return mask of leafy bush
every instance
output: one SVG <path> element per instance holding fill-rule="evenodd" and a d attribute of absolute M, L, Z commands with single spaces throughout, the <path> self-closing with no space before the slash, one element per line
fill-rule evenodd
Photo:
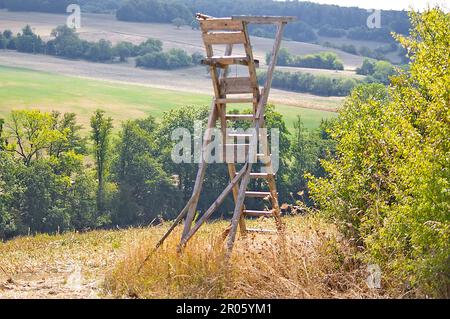
<path fill-rule="evenodd" d="M 163 48 L 163 43 L 159 40 L 153 39 L 149 39 L 144 42 L 140 44 L 136 47 L 134 51 L 136 56 L 140 55 L 144 55 L 149 53 L 162 52 Z"/>
<path fill-rule="evenodd" d="M 386 84 L 389 84 L 389 78 L 395 74 L 395 69 L 393 65 L 388 62 L 384 61 L 378 61 L 370 59 L 364 59 L 361 67 L 356 69 L 357 74 L 363 75 L 367 75 L 369 76 L 367 80 L 369 82 L 374 82 Z"/>
<path fill-rule="evenodd" d="M 97 42 L 87 44 L 87 48 L 84 53 L 84 57 L 88 60 L 96 62 L 104 62 L 112 60 L 114 51 L 113 50 L 111 42 L 103 39 L 102 39 Z"/>
<path fill-rule="evenodd" d="M 450 16 L 437 9 L 429 9 L 422 14 L 412 13 L 411 17 L 414 28 L 410 38 L 399 37 L 401 44 L 412 53 L 411 69 L 394 78 L 388 92 L 382 85 L 371 85 L 360 87 L 354 91 L 339 113 L 339 118 L 331 132 L 337 143 L 337 155 L 335 159 L 324 161 L 323 165 L 328 174 L 328 178 L 311 178 L 310 186 L 313 197 L 323 213 L 338 221 L 347 234 L 365 247 L 363 255 L 369 263 L 379 263 L 386 275 L 396 280 L 391 285 L 415 288 L 423 294 L 448 297 L 450 248 L 450 141 L 450 116 L 449 110 L 450 75 L 448 71 L 450 67 Z"/>
<path fill-rule="evenodd" d="M 321 75 L 317 76 L 308 73 L 294 72 L 293 73 L 289 72 L 275 71 L 273 78 L 273 87 L 296 92 L 309 93 L 322 96 L 347 96 L 358 83 L 357 80 L 349 78 L 333 78 Z M 258 76 L 260 83 L 264 83 L 266 76 L 266 72 L 259 72 Z"/>
<path fill-rule="evenodd" d="M 277 65 L 284 66 L 312 68 L 322 69 L 343 70 L 345 65 L 338 58 L 337 54 L 330 52 L 323 52 L 315 54 L 306 55 L 302 56 L 298 55 L 291 55 L 286 48 L 282 48 L 279 53 L 277 61 Z M 270 54 L 266 54 L 266 63 L 269 64 L 270 60 Z"/>
<path fill-rule="evenodd" d="M 202 53 L 198 52 L 194 52 L 191 56 L 192 60 L 192 63 L 195 65 L 199 65 L 201 62 L 205 57 Z"/>
<path fill-rule="evenodd" d="M 173 69 L 191 66 L 192 64 L 192 57 L 183 50 L 179 49 L 172 49 L 166 53 L 164 52 L 160 52 L 148 53 L 142 56 L 139 56 L 136 60 L 136 66 L 141 67 L 149 68 L 166 69 Z"/>

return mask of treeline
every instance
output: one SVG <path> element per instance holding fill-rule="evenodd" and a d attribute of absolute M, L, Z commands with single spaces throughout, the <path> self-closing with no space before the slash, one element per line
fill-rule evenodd
<path fill-rule="evenodd" d="M 171 1 L 149 0 L 138 0 L 134 1 L 127 1 L 117 10 L 116 15 L 118 20 L 128 21 L 149 22 L 160 22 L 171 23 L 174 19 L 179 18 L 189 22 L 193 20 L 193 15 L 194 15 L 182 1 Z"/>
<path fill-rule="evenodd" d="M 386 61 L 379 61 L 371 59 L 364 59 L 362 66 L 356 70 L 357 74 L 366 76 L 363 81 L 347 77 L 339 77 L 339 78 L 323 75 L 315 75 L 308 73 L 299 72 L 275 71 L 274 73 L 272 86 L 279 89 L 303 93 L 308 93 L 321 96 L 348 96 L 357 85 L 365 83 L 380 83 L 386 85 L 390 84 L 390 77 L 396 74 L 396 69 L 392 64 Z M 266 81 L 266 71 L 258 72 L 258 81 L 262 84 Z M 404 66 L 399 69 L 407 70 L 407 66 Z"/>
<path fill-rule="evenodd" d="M 185 127 L 193 133 L 194 122 L 199 120 L 206 125 L 209 111 L 206 107 L 188 106 L 166 112 L 159 122 L 152 117 L 124 122 L 115 135 L 113 131 L 113 121 L 102 111 L 98 110 L 92 115 L 90 123 L 90 134 L 86 136 L 73 113 L 61 114 L 57 112 L 47 113 L 36 110 L 13 110 L 7 120 L 0 120 L 0 239 L 27 233 L 73 230 L 84 230 L 101 227 L 143 225 L 174 217 L 190 197 L 198 167 L 191 154 L 192 163 L 177 164 L 172 161 L 171 154 L 177 140 L 171 140 L 172 132 L 179 127 Z M 325 132 L 328 122 L 324 122 L 319 130 L 306 131 L 299 118 L 291 138 L 281 115 L 269 105 L 266 120 L 268 128 L 279 128 L 280 164 L 277 181 L 282 202 L 294 202 L 300 198 L 308 202 L 304 173 L 308 170 L 318 176 L 324 176 L 319 161 L 335 148 Z M 199 210 L 204 211 L 229 182 L 226 165 L 211 165 L 205 178 L 205 191 L 199 202 Z M 229 212 L 233 211 L 233 198 L 228 198 L 216 216 L 230 217 Z M 290 193 L 294 190 L 304 192 L 303 198 Z M 248 123 L 237 123 L 236 127 L 247 128 Z M 263 209 L 261 201 L 254 205 Z"/>
<path fill-rule="evenodd" d="M 320 35 L 329 36 L 347 36 L 352 39 L 392 42 L 391 31 L 407 34 L 410 26 L 407 13 L 402 11 L 382 11 L 383 27 L 379 29 L 370 29 L 366 27 L 369 14 L 366 10 L 357 8 L 349 8 L 295 1 L 287 2 L 256 0 L 247 0 L 229 1 L 225 0 L 213 1 L 201 0 L 173 1 L 169 2 L 160 0 L 129 0 L 116 11 L 118 20 L 152 22 L 161 22 L 170 23 L 175 18 L 183 19 L 190 24 L 196 11 L 219 17 L 235 15 L 288 15 L 298 17 L 298 21 L 289 24 L 286 29 L 285 36 L 293 40 L 311 42 L 318 40 L 315 29 L 319 29 Z M 252 33 L 260 36 L 273 37 L 274 31 L 271 27 L 260 26 L 251 28 Z"/>
<path fill-rule="evenodd" d="M 11 11 L 34 11 L 38 12 L 61 13 L 65 13 L 67 7 L 71 4 L 77 4 L 80 2 L 77 0 L 0 0 L 0 8 L 5 8 Z"/>
<path fill-rule="evenodd" d="M 39 36 L 34 33 L 31 27 L 27 25 L 21 32 L 15 36 L 9 29 L 0 34 L 0 49 L 7 49 L 16 50 L 20 52 L 38 54 L 44 54 L 74 59 L 82 59 L 95 62 L 110 62 L 116 60 L 124 62 L 130 57 L 136 57 L 136 66 L 143 67 L 165 69 L 172 69 L 191 66 L 195 64 L 199 64 L 203 57 L 200 53 L 188 54 L 183 50 L 177 49 L 173 49 L 168 52 L 163 52 L 163 43 L 158 40 L 150 39 L 138 45 L 128 42 L 120 42 L 113 46 L 111 42 L 103 39 L 96 42 L 91 42 L 80 39 L 77 33 L 72 29 L 65 26 L 60 26 L 51 32 L 54 38 L 46 42 Z"/>
<path fill-rule="evenodd" d="M 117 19 L 126 21 L 157 22 L 171 23 L 176 17 L 184 20 L 186 24 L 192 24 L 194 13 L 201 12 L 219 17 L 242 14 L 246 15 L 290 15 L 298 17 L 298 21 L 287 25 L 285 36 L 293 40 L 300 41 L 312 42 L 317 40 L 316 28 L 320 36 L 337 37 L 347 36 L 352 39 L 388 42 L 393 42 L 390 32 L 405 34 L 409 32 L 410 25 L 406 11 L 382 11 L 383 27 L 378 29 L 370 29 L 365 26 L 369 13 L 363 9 L 342 7 L 295 1 L 286 2 L 259 0 L 239 0 L 235 1 L 221 0 L 217 1 L 199 0 L 173 0 L 169 1 L 157 0 L 110 0 L 106 1 L 86 0 L 2 0 L 4 7 L 12 11 L 35 11 L 57 13 L 65 13 L 66 7 L 70 4 L 80 4 L 83 10 L 94 12 L 108 12 L 116 10 Z M 260 36 L 273 37 L 274 32 L 271 27 L 251 27 L 251 32 Z"/>
<path fill-rule="evenodd" d="M 74 30 L 64 26 L 57 27 L 52 33 L 53 39 L 46 42 L 39 36 L 34 33 L 31 27 L 28 25 L 22 29 L 22 33 L 18 33 L 15 37 L 9 29 L 0 34 L 0 49 L 10 49 L 25 53 L 44 54 L 57 56 L 74 59 L 83 59 L 98 62 L 104 62 L 112 60 L 119 50 L 112 46 L 111 42 L 105 40 L 101 40 L 97 42 L 92 42 L 81 40 Z"/>
<path fill-rule="evenodd" d="M 346 77 L 344 78 L 334 78 L 329 76 L 319 75 L 314 75 L 309 73 L 276 71 L 274 71 L 272 86 L 279 89 L 303 93 L 308 93 L 321 96 L 347 96 L 361 81 Z M 258 72 L 258 80 L 262 85 L 266 79 L 266 72 Z"/>
<path fill-rule="evenodd" d="M 371 49 L 365 46 L 362 46 L 358 48 L 352 44 L 344 44 L 338 45 L 331 43 L 327 41 L 322 44 L 323 46 L 338 49 L 348 53 L 361 56 L 379 60 L 387 60 L 386 54 L 399 50 L 398 55 L 402 58 L 402 62 L 407 62 L 406 52 L 395 43 L 392 43 L 381 46 L 374 49 Z"/>
<path fill-rule="evenodd" d="M 172 49 L 167 52 L 157 51 L 140 56 L 136 60 L 136 66 L 141 67 L 149 68 L 166 69 L 173 69 L 187 67 L 195 65 L 193 63 L 198 64 L 203 57 L 200 53 L 195 53 L 192 55 L 187 54 L 185 50 L 179 49 Z"/>
<path fill-rule="evenodd" d="M 321 69 L 339 70 L 343 70 L 344 66 L 342 62 L 335 53 L 331 52 L 324 52 L 301 56 L 303 55 L 294 55 L 290 54 L 286 48 L 282 48 L 279 52 L 277 61 L 277 65 L 282 66 L 299 67 Z M 266 63 L 269 64 L 270 60 L 270 54 L 266 54 Z"/>
<path fill-rule="evenodd" d="M 66 13 L 67 6 L 71 4 L 76 4 L 80 5 L 83 12 L 103 13 L 110 12 L 115 12 L 126 0 L 51 0 L 0 0 L 0 8 L 5 8 L 11 11 L 34 11 L 38 12 L 61 13 Z"/>
<path fill-rule="evenodd" d="M 127 0 L 100 0 L 102 1 L 94 0 L 80 0 L 76 1 L 72 1 L 72 3 L 78 3 L 81 7 L 82 12 L 101 13 L 113 13 Z"/>

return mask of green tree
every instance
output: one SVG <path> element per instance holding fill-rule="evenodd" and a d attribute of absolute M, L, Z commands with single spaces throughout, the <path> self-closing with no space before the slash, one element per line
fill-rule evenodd
<path fill-rule="evenodd" d="M 8 41 L 1 33 L 0 35 L 0 49 L 6 49 L 8 45 Z"/>
<path fill-rule="evenodd" d="M 6 140 L 4 136 L 4 119 L 0 118 L 0 151 L 4 150 L 6 146 Z"/>
<path fill-rule="evenodd" d="M 22 162 L 16 162 L 11 154 L 4 152 L 0 152 L 0 239 L 11 237 L 21 231 L 23 227 L 20 208 L 24 185 L 20 182 L 19 177 L 24 168 Z"/>
<path fill-rule="evenodd" d="M 38 159 L 44 155 L 54 143 L 64 143 L 67 139 L 64 133 L 54 128 L 54 117 L 49 113 L 43 113 L 38 110 L 20 110 L 11 112 L 11 121 L 5 124 L 6 132 L 6 137 L 8 140 L 7 150 L 19 156 L 26 166 L 30 166 L 32 161 Z"/>
<path fill-rule="evenodd" d="M 105 214 L 105 181 L 108 171 L 108 165 L 110 157 L 110 140 L 113 127 L 112 120 L 110 117 L 105 117 L 105 112 L 101 110 L 97 110 L 91 118 L 91 139 L 93 143 L 94 160 L 95 160 L 98 184 L 97 199 L 97 208 L 100 215 Z"/>
<path fill-rule="evenodd" d="M 65 138 L 54 141 L 55 142 L 50 143 L 49 150 L 49 155 L 59 158 L 62 153 L 72 150 L 78 154 L 87 154 L 86 146 L 87 142 L 87 138 L 81 136 L 81 132 L 82 126 L 77 124 L 76 113 L 66 113 L 62 114 L 58 111 L 53 111 L 52 114 L 53 119 L 51 129 L 56 131 L 60 133 Z"/>
<path fill-rule="evenodd" d="M 307 174 L 316 177 L 323 177 L 325 173 L 320 162 L 321 160 L 328 159 L 334 152 L 334 141 L 330 139 L 327 130 L 330 125 L 328 121 L 323 121 L 319 129 L 311 131 L 306 129 L 300 116 L 298 116 L 294 126 L 294 130 L 293 137 L 291 142 L 288 172 L 284 178 L 288 188 L 292 194 L 292 198 L 288 199 L 300 200 L 307 204 L 312 204 L 309 195 L 309 190 L 307 186 Z"/>
<path fill-rule="evenodd" d="M 185 128 L 189 130 L 190 134 L 194 134 L 194 125 L 195 121 L 200 121 L 202 128 L 206 127 L 209 110 L 207 107 L 201 107 L 186 106 L 171 110 L 164 113 L 162 117 L 160 126 L 157 134 L 159 137 L 158 141 L 160 146 L 165 170 L 172 175 L 177 175 L 179 179 L 178 188 L 183 194 L 183 200 L 186 201 L 190 198 L 198 167 L 195 163 L 194 155 L 192 151 L 190 159 L 190 163 L 175 164 L 171 158 L 171 154 L 176 141 L 172 141 L 171 137 L 174 130 L 178 128 Z M 193 151 L 194 147 L 194 141 L 192 141 L 191 148 Z"/>
<path fill-rule="evenodd" d="M 192 63 L 192 64 L 196 65 L 200 65 L 201 61 L 206 57 L 201 53 L 199 52 L 195 52 L 191 55 Z"/>
<path fill-rule="evenodd" d="M 6 39 L 11 40 L 13 37 L 13 32 L 10 30 L 4 30 L 3 33 L 3 35 Z"/>
<path fill-rule="evenodd" d="M 44 49 L 45 45 L 41 38 L 34 33 L 29 25 L 23 28 L 22 33 L 17 36 L 15 40 L 15 44 L 16 48 L 19 52 L 32 53 L 36 54 L 37 53 L 42 53 Z"/>
<path fill-rule="evenodd" d="M 172 20 L 172 24 L 175 26 L 176 26 L 177 29 L 180 29 L 181 27 L 181 26 L 185 25 L 185 21 L 183 19 L 179 18 L 176 18 Z"/>
<path fill-rule="evenodd" d="M 140 44 L 137 48 L 137 55 L 141 55 L 140 56 L 151 53 L 162 52 L 163 48 L 163 44 L 160 40 L 152 39 L 147 39 L 146 41 Z"/>
<path fill-rule="evenodd" d="M 372 77 L 377 81 L 384 84 L 389 84 L 390 78 L 391 76 L 395 74 L 395 70 L 391 63 L 390 63 L 386 61 L 380 61 L 375 64 L 374 69 L 374 73 L 373 71 Z"/>
<path fill-rule="evenodd" d="M 373 75 L 376 62 L 376 61 L 371 59 L 365 58 L 364 57 L 363 63 L 361 67 L 357 68 L 356 73 L 362 75 Z"/>
<path fill-rule="evenodd" d="M 161 153 L 157 133 L 158 126 L 152 116 L 142 120 L 127 121 L 123 125 L 116 148 L 118 152 L 118 156 L 114 164 L 114 178 L 118 186 L 116 210 L 112 220 L 115 224 L 123 225 L 138 224 L 147 224 L 160 215 L 166 217 L 172 217 L 180 207 L 180 197 L 170 176 L 164 171 L 161 159 Z M 155 202 L 159 203 L 155 207 Z"/>
<path fill-rule="evenodd" d="M 1 152 L 0 179 L 0 234 L 2 238 L 25 233 L 28 227 L 32 232 L 51 232 L 73 228 L 80 229 L 97 225 L 93 212 L 95 212 L 95 192 L 93 187 L 94 179 L 92 175 L 83 165 L 84 158 L 79 152 L 85 148 L 85 140 L 79 138 L 78 133 L 79 128 L 76 124 L 74 115 L 69 113 L 62 116 L 58 113 L 44 113 L 34 110 L 29 111 L 13 111 L 9 120 L 5 125 L 5 131 L 8 142 L 6 146 L 6 152 Z"/>
<path fill-rule="evenodd" d="M 127 59 L 133 55 L 133 49 L 134 45 L 132 43 L 128 42 L 119 42 L 114 48 L 114 54 L 117 56 L 119 56 L 121 62 L 125 62 Z"/>
<path fill-rule="evenodd" d="M 74 59 L 82 57 L 84 52 L 83 43 L 75 32 L 75 30 L 68 27 L 65 25 L 63 26 L 59 26 L 52 31 L 51 35 L 55 38 L 53 44 L 55 48 L 55 55 L 62 56 Z"/>

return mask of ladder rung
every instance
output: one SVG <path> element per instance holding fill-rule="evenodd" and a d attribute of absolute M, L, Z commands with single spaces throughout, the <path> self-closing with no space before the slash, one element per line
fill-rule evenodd
<path fill-rule="evenodd" d="M 265 179 L 269 178 L 272 174 L 266 173 L 250 173 L 250 177 L 255 179 L 260 178 Z M 236 175 L 238 174 L 237 172 Z"/>
<path fill-rule="evenodd" d="M 267 211 L 249 210 L 244 210 L 243 213 L 248 216 L 259 217 L 269 217 L 273 216 L 273 212 L 271 211 Z"/>
<path fill-rule="evenodd" d="M 226 118 L 232 120 L 252 120 L 254 119 L 254 115 L 252 114 L 226 114 Z"/>
<path fill-rule="evenodd" d="M 245 147 L 247 148 L 251 145 L 249 144 L 225 144 L 226 147 Z"/>
<path fill-rule="evenodd" d="M 248 133 L 235 133 L 231 132 L 233 133 L 228 133 L 228 136 L 231 137 L 236 137 L 240 138 L 239 137 L 251 138 L 255 135 L 254 134 Z"/>
<path fill-rule="evenodd" d="M 221 66 L 234 65 L 241 65 L 248 66 L 249 62 L 249 60 L 247 56 L 211 56 L 213 57 L 209 57 L 202 60 L 201 63 L 205 65 L 217 65 Z M 254 60 L 255 67 L 259 67 L 259 60 Z"/>
<path fill-rule="evenodd" d="M 220 104 L 235 103 L 256 103 L 257 101 L 256 99 L 252 98 L 219 98 L 221 99 L 216 99 L 216 104 Z"/>
<path fill-rule="evenodd" d="M 245 44 L 246 42 L 246 37 L 244 33 L 245 32 L 239 31 L 235 32 L 233 31 L 231 32 L 220 32 L 204 33 L 203 35 L 203 39 L 206 45 L 214 45 L 235 44 Z"/>
<path fill-rule="evenodd" d="M 250 77 L 235 77 L 231 78 L 226 78 L 222 79 L 220 83 L 221 89 L 223 94 L 241 94 L 252 93 L 254 92 L 254 88 L 251 81 Z"/>
<path fill-rule="evenodd" d="M 270 196 L 271 196 L 271 193 L 269 192 L 250 191 L 249 191 L 246 191 L 245 193 L 246 197 L 263 198 Z"/>
<path fill-rule="evenodd" d="M 264 229 L 253 229 L 249 228 L 251 229 L 247 229 L 247 232 L 259 233 L 276 234 L 277 234 L 277 231 L 276 230 Z"/>

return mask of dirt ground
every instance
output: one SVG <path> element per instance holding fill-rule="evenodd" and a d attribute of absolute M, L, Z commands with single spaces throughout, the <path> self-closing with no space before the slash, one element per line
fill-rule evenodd
<path fill-rule="evenodd" d="M 79 265 L 67 265 L 66 269 L 59 269 L 55 272 L 51 273 L 46 273 L 22 275 L 15 279 L 10 277 L 0 283 L 0 298 L 3 299 L 91 299 L 97 299 L 101 297 L 101 291 L 100 286 L 101 280 L 91 280 L 85 281 Z"/>
<path fill-rule="evenodd" d="M 114 267 L 119 259 L 127 250 L 129 245 L 148 232 L 148 228 L 135 228 L 127 230 L 95 231 L 83 233 L 68 233 L 60 235 L 41 235 L 17 238 L 6 242 L 0 242 L 0 299 L 50 299 L 109 298 L 103 287 L 104 278 Z"/>

